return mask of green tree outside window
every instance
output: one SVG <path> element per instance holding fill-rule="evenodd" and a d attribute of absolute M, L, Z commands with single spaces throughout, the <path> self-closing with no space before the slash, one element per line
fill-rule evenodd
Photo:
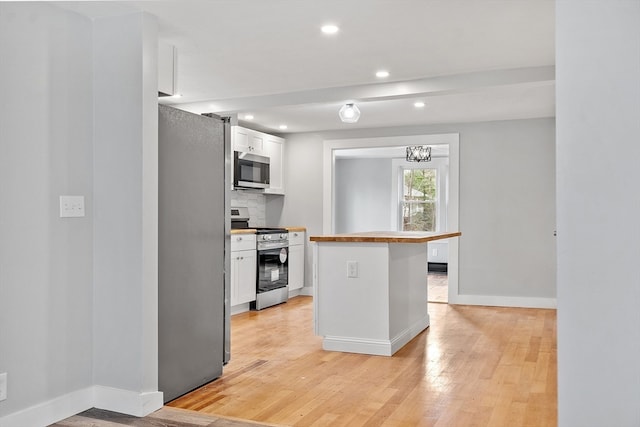
<path fill-rule="evenodd" d="M 402 205 L 403 231 L 428 231 L 432 232 L 436 231 L 437 207 L 437 169 L 405 169 L 403 172 L 403 194 Z"/>

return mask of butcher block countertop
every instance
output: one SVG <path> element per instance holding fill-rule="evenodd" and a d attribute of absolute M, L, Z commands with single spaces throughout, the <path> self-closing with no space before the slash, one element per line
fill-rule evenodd
<path fill-rule="evenodd" d="M 432 232 L 408 232 L 381 231 L 377 232 L 368 232 L 330 235 L 310 236 L 309 240 L 317 242 L 356 242 L 379 243 L 425 243 L 431 241 L 444 239 L 461 236 L 461 232 L 442 232 L 438 233 Z"/>
<path fill-rule="evenodd" d="M 306 232 L 306 227 L 282 227 L 288 230 L 286 231 L 293 232 Z"/>

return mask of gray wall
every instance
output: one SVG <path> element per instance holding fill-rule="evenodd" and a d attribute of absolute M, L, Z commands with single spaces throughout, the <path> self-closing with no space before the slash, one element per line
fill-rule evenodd
<path fill-rule="evenodd" d="M 132 409 L 147 403 L 140 393 L 157 391 L 157 23 L 141 12 L 93 21 L 46 3 L 0 3 L 0 93 L 4 94 L 0 109 L 0 256 L 0 372 L 8 372 L 8 399 L 0 403 L 0 425 L 34 425 L 55 421 L 50 418 L 104 403 L 90 386 L 110 386 L 106 394 L 114 398 L 113 390 L 125 391 L 114 399 Z M 59 195 L 84 195 L 86 216 L 82 218 L 59 218 Z M 153 401 L 158 393 L 148 393 Z"/>
<path fill-rule="evenodd" d="M 556 2 L 557 70 L 558 286 L 558 349 L 559 427 L 598 426 L 636 427 L 640 425 L 640 240 L 640 192 L 637 188 L 640 178 L 638 163 L 640 156 L 640 1 L 596 1 L 564 0 Z"/>
<path fill-rule="evenodd" d="M 286 162 L 286 197 L 267 200 L 267 223 L 307 226 L 310 234 L 322 234 L 322 161 L 322 144 L 324 139 L 336 139 L 448 133 L 460 133 L 460 229 L 464 235 L 460 238 L 460 258 L 459 293 L 469 295 L 550 298 L 556 297 L 555 277 L 556 271 L 554 230 L 555 226 L 555 119 L 541 119 L 361 130 L 292 135 L 287 137 Z M 311 251 L 307 250 L 306 286 L 311 284 Z"/>
<path fill-rule="evenodd" d="M 392 170 L 391 159 L 337 159 L 335 165 L 335 180 L 336 184 L 335 195 L 335 228 L 338 233 L 389 229 L 391 221 L 390 217 L 393 202 L 391 195 Z"/>
<path fill-rule="evenodd" d="M 0 92 L 2 96 L 0 109 L 0 372 L 8 372 L 8 399 L 0 403 L 0 417 L 18 410 L 92 384 L 92 287 L 93 263 L 92 119 L 93 111 L 91 21 L 47 5 L 0 3 Z M 85 218 L 59 218 L 59 195 L 85 195 Z"/>
<path fill-rule="evenodd" d="M 94 245 L 94 380 L 95 384 L 139 392 L 157 390 L 157 232 L 158 227 L 157 198 L 157 166 L 158 162 L 157 141 L 158 118 L 157 93 L 157 23 L 147 15 L 135 13 L 96 20 L 94 26 L 94 87 L 95 95 L 94 166 L 95 190 Z"/>

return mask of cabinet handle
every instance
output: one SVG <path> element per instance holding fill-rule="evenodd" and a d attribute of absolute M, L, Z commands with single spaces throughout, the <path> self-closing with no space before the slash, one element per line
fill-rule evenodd
<path fill-rule="evenodd" d="M 298 233 L 294 233 L 294 237 L 298 237 Z"/>
<path fill-rule="evenodd" d="M 242 237 L 237 237 L 236 241 L 237 240 L 238 241 L 242 241 Z"/>

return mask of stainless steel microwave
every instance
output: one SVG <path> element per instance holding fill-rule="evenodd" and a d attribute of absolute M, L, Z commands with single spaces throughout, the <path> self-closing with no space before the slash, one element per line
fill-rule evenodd
<path fill-rule="evenodd" d="M 270 161 L 269 157 L 258 155 L 251 153 L 238 151 L 234 151 L 234 187 L 239 188 L 245 188 L 264 189 L 269 188 L 270 182 Z"/>

